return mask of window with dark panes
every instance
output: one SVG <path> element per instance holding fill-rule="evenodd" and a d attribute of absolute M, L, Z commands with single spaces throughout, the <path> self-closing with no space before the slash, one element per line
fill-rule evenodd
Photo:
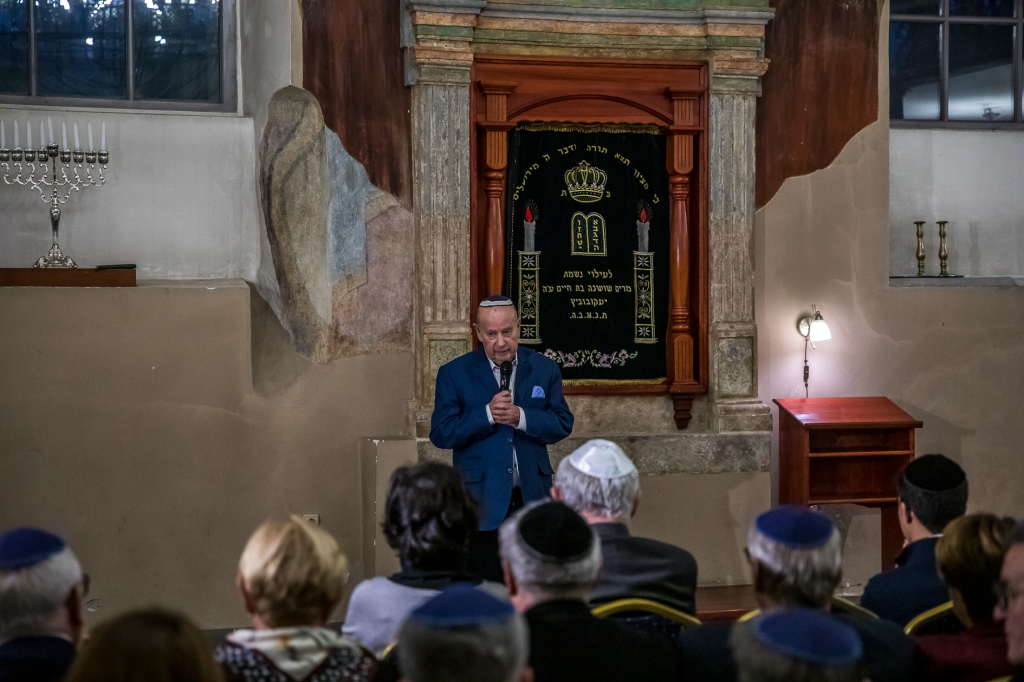
<path fill-rule="evenodd" d="M 1022 37 L 1024 30 L 1024 0 L 892 0 L 890 7 L 889 46 L 890 90 L 890 119 L 899 126 L 951 124 L 964 127 L 1004 125 L 1010 127 L 1022 123 L 1022 99 L 1024 72 Z"/>
<path fill-rule="evenodd" d="M 204 110 L 230 110 L 234 104 L 234 49 L 233 0 L 0 0 L 0 102 L 29 104 L 85 106 L 91 105 Z"/>

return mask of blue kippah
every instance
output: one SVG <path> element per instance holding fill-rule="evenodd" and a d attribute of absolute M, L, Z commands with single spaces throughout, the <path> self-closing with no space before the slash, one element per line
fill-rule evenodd
<path fill-rule="evenodd" d="M 504 602 L 481 590 L 466 584 L 457 584 L 445 590 L 416 609 L 408 616 L 411 621 L 434 627 L 445 628 L 461 627 L 481 624 L 485 622 L 504 622 L 512 618 L 515 610 L 510 603 Z"/>
<path fill-rule="evenodd" d="M 33 566 L 62 551 L 65 547 L 65 542 L 61 537 L 45 531 L 31 528 L 19 528 L 10 531 L 0 537 L 0 571 L 13 571 Z"/>
<path fill-rule="evenodd" d="M 805 608 L 794 608 L 766 614 L 752 623 L 755 637 L 769 649 L 796 659 L 825 666 L 842 666 L 854 664 L 862 656 L 862 644 L 854 629 L 822 611 Z"/>
<path fill-rule="evenodd" d="M 820 547 L 832 536 L 834 526 L 829 518 L 821 514 L 813 512 L 806 508 L 797 506 L 782 506 L 759 515 L 755 523 L 756 530 L 768 539 L 793 548 L 808 549 Z"/>

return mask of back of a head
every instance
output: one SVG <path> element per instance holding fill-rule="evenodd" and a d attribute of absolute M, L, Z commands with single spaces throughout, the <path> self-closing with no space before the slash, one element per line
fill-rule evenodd
<path fill-rule="evenodd" d="M 732 648 L 739 682 L 862 682 L 860 661 L 862 646 L 857 633 L 850 627 L 820 610 L 795 608 L 769 612 L 748 622 L 734 625 L 731 637 Z"/>
<path fill-rule="evenodd" d="M 957 463 L 940 454 L 926 454 L 910 462 L 897 476 L 897 488 L 900 499 L 930 533 L 940 533 L 949 522 L 965 513 L 968 496 L 968 485 L 965 472 Z"/>
<path fill-rule="evenodd" d="M 154 607 L 130 612 L 103 623 L 96 627 L 66 677 L 64 682 L 219 682 L 222 678 L 219 666 L 215 663 L 211 648 L 203 632 L 184 615 L 166 609 Z"/>
<path fill-rule="evenodd" d="M 760 515 L 751 527 L 748 536 L 748 550 L 751 560 L 757 562 L 759 574 L 759 590 L 775 603 L 814 608 L 820 608 L 828 605 L 841 574 L 842 562 L 841 552 L 842 542 L 839 531 L 828 517 L 801 507 L 783 506 Z"/>
<path fill-rule="evenodd" d="M 971 620 L 975 623 L 988 623 L 992 621 L 993 610 L 997 601 L 995 586 L 999 579 L 1003 559 L 1008 548 L 1009 536 L 1015 525 L 1015 520 L 988 514 L 972 514 L 954 519 L 946 527 L 936 545 L 936 559 L 939 571 L 947 585 L 958 593 Z"/>
<path fill-rule="evenodd" d="M 258 528 L 249 540 L 239 561 L 239 582 L 251 599 L 256 613 L 267 626 L 274 628 L 315 624 L 326 619 L 341 598 L 347 571 L 346 558 L 336 540 L 324 530 L 293 515 L 283 519 L 268 521 Z"/>
<path fill-rule="evenodd" d="M 403 677 L 411 682 L 512 682 L 519 678 L 529 659 L 529 642 L 525 620 L 507 603 L 500 601 L 483 591 L 466 586 L 457 585 L 447 590 L 414 611 L 402 626 L 397 644 Z"/>
<path fill-rule="evenodd" d="M 75 556 L 60 537 L 37 529 L 21 528 L 9 532 L 0 537 L 0 641 L 18 636 L 31 635 L 47 630 L 64 609 L 72 591 L 82 579 L 82 570 Z"/>
<path fill-rule="evenodd" d="M 509 567 L 518 584 L 525 590 L 538 595 L 576 597 L 590 590 L 597 578 L 601 562 L 601 548 L 597 536 L 580 516 L 568 506 L 560 502 L 544 501 L 532 503 L 520 510 L 502 525 L 499 532 L 501 558 L 508 562 Z"/>
<path fill-rule="evenodd" d="M 617 444 L 607 440 L 595 439 L 589 441 L 561 461 L 557 471 L 555 483 L 561 491 L 563 501 L 577 512 L 603 516 L 611 520 L 624 522 L 631 517 L 634 501 L 639 491 L 639 475 L 637 469 Z"/>
<path fill-rule="evenodd" d="M 464 571 L 469 555 L 469 538 L 479 525 L 476 506 L 463 487 L 461 480 L 452 467 L 436 463 L 423 463 L 397 469 L 392 475 L 387 498 L 383 530 L 389 546 L 398 550 L 403 569 L 437 570 Z"/>

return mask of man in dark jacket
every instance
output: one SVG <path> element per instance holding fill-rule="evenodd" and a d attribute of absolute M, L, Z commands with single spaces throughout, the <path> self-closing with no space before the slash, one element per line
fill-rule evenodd
<path fill-rule="evenodd" d="M 959 465 L 940 454 L 929 454 L 916 459 L 906 466 L 897 478 L 899 522 L 907 543 L 896 561 L 896 568 L 873 577 L 865 587 L 861 604 L 881 617 L 904 626 L 916 616 L 949 600 L 949 592 L 937 572 L 935 550 L 938 536 L 949 522 L 965 513 L 968 494 L 967 476 Z"/>
<path fill-rule="evenodd" d="M 62 538 L 44 531 L 30 528 L 19 528 L 0 535 L 0 659 L 0 682 L 57 682 L 63 678 L 73 660 L 83 627 L 82 599 L 84 593 L 83 576 L 79 563 Z"/>
<path fill-rule="evenodd" d="M 571 507 L 587 522 L 600 538 L 603 563 L 596 587 L 589 598 L 592 605 L 628 598 L 642 598 L 654 601 L 695 616 L 695 594 L 697 579 L 697 565 L 693 556 L 686 550 L 664 542 L 630 536 L 630 523 L 638 508 L 640 500 L 639 474 L 635 466 L 618 445 L 610 441 L 596 439 L 589 441 L 560 462 L 551 494 L 554 499 L 563 501 Z"/>
<path fill-rule="evenodd" d="M 597 577 L 601 561 L 601 544 L 585 521 L 561 502 L 540 502 L 529 505 L 509 519 L 499 530 L 502 565 L 512 604 L 525 615 L 530 632 L 530 663 L 537 682 L 656 682 L 676 679 L 676 655 L 668 645 L 654 638 L 624 630 L 612 622 L 594 617 L 587 606 L 587 599 Z"/>
<path fill-rule="evenodd" d="M 829 611 L 833 593 L 841 578 L 841 536 L 830 518 L 801 507 L 782 507 L 759 515 L 748 535 L 748 549 L 758 603 L 763 610 L 781 607 L 805 607 Z M 866 677 L 874 682 L 896 682 L 907 679 L 913 662 L 913 644 L 899 626 L 866 613 L 845 613 L 833 608 L 835 617 L 856 631 L 863 645 L 863 664 Z M 729 641 L 730 627 L 711 625 L 683 632 L 679 641 L 683 654 L 682 665 L 687 672 L 687 679 L 697 681 L 735 682 L 737 674 Z"/>

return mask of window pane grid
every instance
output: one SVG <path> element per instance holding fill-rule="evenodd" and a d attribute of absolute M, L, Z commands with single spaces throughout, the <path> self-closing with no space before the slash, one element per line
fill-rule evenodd
<path fill-rule="evenodd" d="M 914 127 L 915 122 L 923 127 L 1021 127 L 1024 110 L 1024 66 L 1024 0 L 901 0 L 894 3 L 900 11 L 890 15 L 890 119 L 904 127 Z M 934 67 L 928 64 L 938 58 L 938 83 L 934 82 Z M 929 47 L 933 40 L 939 44 L 936 56 Z M 938 31 L 937 37 L 925 26 L 934 26 Z"/>
<path fill-rule="evenodd" d="M 208 111 L 234 111 L 236 98 L 234 11 L 235 0 L 0 0 L 0 61 L 5 62 L 0 74 L 0 103 L 51 106 L 77 106 Z"/>

